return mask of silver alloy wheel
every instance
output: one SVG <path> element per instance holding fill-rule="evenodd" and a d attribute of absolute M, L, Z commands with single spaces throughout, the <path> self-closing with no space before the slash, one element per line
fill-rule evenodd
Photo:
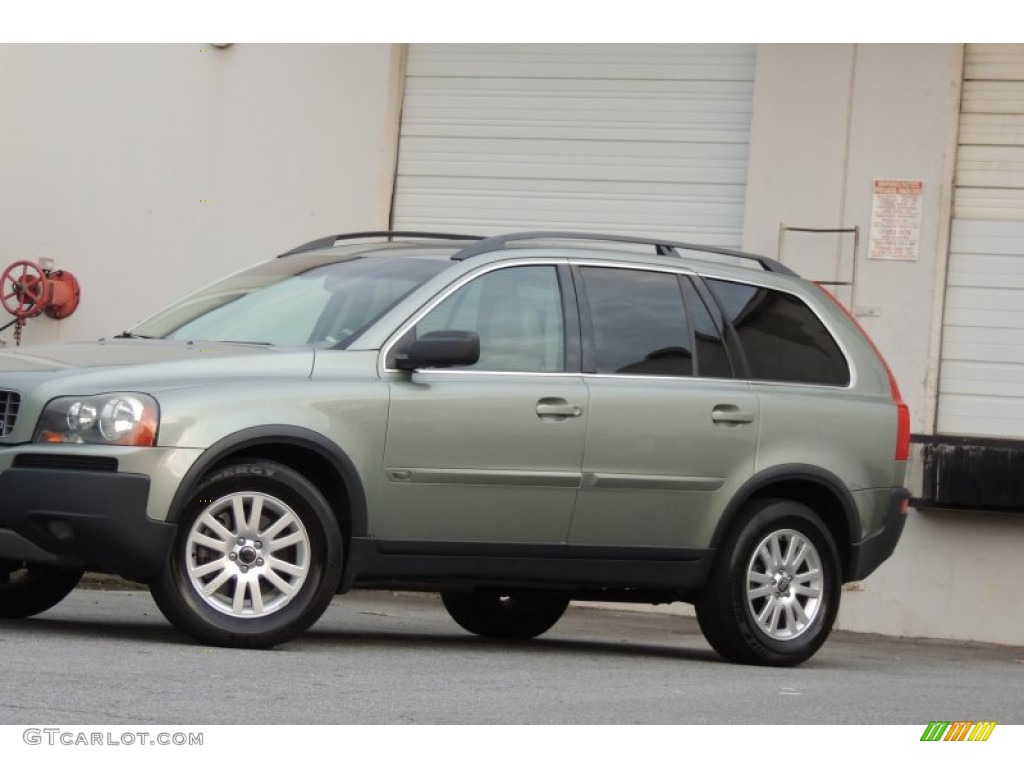
<path fill-rule="evenodd" d="M 824 577 L 820 555 L 811 540 L 801 532 L 790 529 L 775 530 L 764 538 L 755 549 L 747 567 L 745 596 L 747 607 L 760 630 L 771 639 L 785 641 L 797 638 L 807 630 L 823 606 Z"/>
<path fill-rule="evenodd" d="M 252 619 L 270 615 L 286 606 L 302 587 L 309 573 L 311 552 L 309 536 L 301 520 L 292 508 L 278 498 L 258 492 L 238 492 L 221 497 L 206 507 L 193 524 L 186 540 L 187 571 L 196 593 L 206 604 L 220 612 L 237 618 Z"/>

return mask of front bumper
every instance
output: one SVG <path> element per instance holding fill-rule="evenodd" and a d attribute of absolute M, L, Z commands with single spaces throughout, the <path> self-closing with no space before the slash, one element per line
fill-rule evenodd
<path fill-rule="evenodd" d="M 893 552 L 900 538 L 906 521 L 907 513 L 905 503 L 910 497 L 910 491 L 905 488 L 893 488 L 889 493 L 889 498 L 882 527 L 876 532 L 863 540 L 852 545 L 851 556 L 845 581 L 857 581 L 865 578 L 878 568 Z"/>
<path fill-rule="evenodd" d="M 109 572 L 144 581 L 155 577 L 162 568 L 173 539 L 175 525 L 147 518 L 147 505 L 150 493 L 150 479 L 147 475 L 119 472 L 79 471 L 68 469 L 10 468 L 0 472 L 0 559 L 47 562 L 59 565 Z"/>

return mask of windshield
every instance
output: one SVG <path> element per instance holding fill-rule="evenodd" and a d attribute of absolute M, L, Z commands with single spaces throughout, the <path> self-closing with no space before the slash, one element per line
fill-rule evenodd
<path fill-rule="evenodd" d="M 449 260 L 437 258 L 379 258 L 356 258 L 311 266 L 303 259 L 276 259 L 231 276 L 191 295 L 147 320 L 132 330 L 132 335 L 170 339 L 236 342 L 290 346 L 344 347 L 411 291 L 452 264 Z"/>

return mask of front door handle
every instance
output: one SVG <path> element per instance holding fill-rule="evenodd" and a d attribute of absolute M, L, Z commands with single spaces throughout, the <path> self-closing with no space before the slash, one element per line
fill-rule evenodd
<path fill-rule="evenodd" d="M 552 418 L 560 420 L 582 416 L 583 410 L 579 405 L 569 403 L 565 400 L 560 398 L 543 398 L 536 404 L 536 412 L 539 417 L 544 418 Z"/>
<path fill-rule="evenodd" d="M 728 424 L 735 425 L 752 423 L 755 418 L 755 414 L 750 412 L 742 411 L 738 406 L 732 405 L 716 405 L 711 412 L 711 418 L 714 423 Z"/>

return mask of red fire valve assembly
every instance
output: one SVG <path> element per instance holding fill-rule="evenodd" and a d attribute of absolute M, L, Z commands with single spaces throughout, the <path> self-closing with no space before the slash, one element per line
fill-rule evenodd
<path fill-rule="evenodd" d="M 53 319 L 62 319 L 72 314 L 77 308 L 80 298 L 80 287 L 78 281 L 71 272 L 48 269 L 33 261 L 19 260 L 10 264 L 0 276 L 0 306 L 14 317 L 16 342 L 20 342 L 20 331 L 26 320 L 44 314 Z"/>
<path fill-rule="evenodd" d="M 72 273 L 62 270 L 49 270 L 32 261 L 18 260 L 9 265 L 0 277 L 0 301 L 7 312 L 22 320 L 34 317 L 44 313 L 54 319 L 62 319 L 72 314 L 78 306 L 80 295 L 79 282 Z"/>

